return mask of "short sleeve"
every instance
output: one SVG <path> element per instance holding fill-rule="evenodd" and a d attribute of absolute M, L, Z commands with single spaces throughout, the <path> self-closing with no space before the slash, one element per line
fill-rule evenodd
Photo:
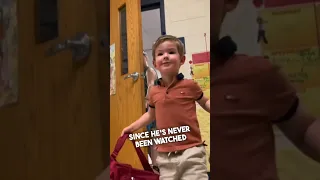
<path fill-rule="evenodd" d="M 151 108 L 155 108 L 154 97 L 154 86 L 150 86 L 150 88 L 148 88 L 148 97 L 149 101 L 148 102 L 148 106 Z"/>
<path fill-rule="evenodd" d="M 192 90 L 193 96 L 196 101 L 200 100 L 203 96 L 203 92 L 201 88 L 197 82 L 193 81 L 191 82 L 192 84 Z"/>
<path fill-rule="evenodd" d="M 260 89 L 263 94 L 262 95 L 266 102 L 270 120 L 274 122 L 278 121 L 280 119 L 288 114 L 288 112 L 292 111 L 292 107 L 294 107 L 297 100 L 297 95 L 295 89 L 287 77 L 281 70 L 278 66 L 272 66 L 271 68 L 263 73 L 260 80 L 261 85 Z"/>

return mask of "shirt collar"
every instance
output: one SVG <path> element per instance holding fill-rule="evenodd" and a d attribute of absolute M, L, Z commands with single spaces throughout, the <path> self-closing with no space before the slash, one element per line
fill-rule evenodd
<path fill-rule="evenodd" d="M 212 66 L 214 66 L 214 67 L 224 63 L 233 57 L 234 57 L 235 53 L 237 50 L 237 46 L 230 36 L 226 36 L 222 38 L 212 47 L 213 57 Z"/>
<path fill-rule="evenodd" d="M 177 80 L 179 81 L 184 79 L 184 75 L 181 73 L 180 73 L 176 75 Z M 159 78 L 159 79 L 155 81 L 155 85 L 157 85 L 161 86 L 161 82 L 162 78 Z"/>

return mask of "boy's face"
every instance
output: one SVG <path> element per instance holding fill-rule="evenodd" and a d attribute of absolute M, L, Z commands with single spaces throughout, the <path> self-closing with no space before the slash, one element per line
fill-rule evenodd
<path fill-rule="evenodd" d="M 170 75 L 174 75 L 178 73 L 181 65 L 183 65 L 185 61 L 185 56 L 181 56 L 178 51 L 176 42 L 172 41 L 166 41 L 162 43 L 155 49 L 155 55 L 153 63 L 154 63 L 154 67 L 160 72 L 162 76 Z"/>
<path fill-rule="evenodd" d="M 212 41 L 214 44 L 219 40 L 220 29 L 225 15 L 226 13 L 231 11 L 235 9 L 237 5 L 239 0 L 213 0 L 215 1 L 210 1 L 210 12 L 211 16 L 210 19 L 211 26 L 213 29 L 213 34 L 211 35 Z"/>

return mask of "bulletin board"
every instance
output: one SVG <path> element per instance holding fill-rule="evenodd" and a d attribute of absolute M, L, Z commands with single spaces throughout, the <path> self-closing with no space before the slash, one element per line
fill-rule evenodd
<path fill-rule="evenodd" d="M 265 21 L 264 26 L 267 40 L 268 38 L 268 44 L 261 42 L 262 54 L 276 64 L 283 68 L 290 80 L 297 89 L 302 100 L 307 107 L 308 111 L 320 117 L 320 107 L 318 103 L 320 99 L 318 92 L 320 92 L 320 67 L 319 44 L 319 32 L 320 8 L 318 2 L 311 0 L 278 1 L 272 0 L 265 0 L 265 7 L 259 11 L 259 16 Z"/>

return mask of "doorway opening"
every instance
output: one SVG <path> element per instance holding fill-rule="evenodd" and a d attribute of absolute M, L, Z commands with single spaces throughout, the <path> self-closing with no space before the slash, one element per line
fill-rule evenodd
<path fill-rule="evenodd" d="M 154 68 L 152 61 L 153 57 L 152 56 L 152 46 L 155 41 L 159 36 L 164 35 L 166 34 L 165 23 L 164 1 L 165 0 L 141 0 L 141 7 L 142 25 L 143 47 L 143 49 L 146 54 L 148 58 L 148 63 L 151 68 Z M 159 72 L 157 72 L 157 75 L 160 76 Z"/>
<path fill-rule="evenodd" d="M 152 52 L 152 46 L 158 37 L 166 34 L 165 23 L 164 0 L 141 0 L 141 6 L 142 28 L 142 32 L 143 44 L 144 56 L 148 57 L 144 60 L 144 64 L 145 82 L 145 92 L 147 92 L 150 84 L 154 80 L 160 77 L 160 73 L 154 68 L 152 61 L 153 61 Z M 154 147 L 150 146 L 148 150 L 148 156 L 149 164 L 157 170 L 155 162 L 156 153 Z M 155 121 L 147 126 L 148 131 L 155 129 Z M 148 107 L 147 99 L 145 103 L 146 105 L 146 111 Z M 154 71 L 154 76 L 153 73 L 149 71 Z M 149 69 L 145 67 L 148 65 Z M 147 95 L 147 93 L 144 94 Z"/>

